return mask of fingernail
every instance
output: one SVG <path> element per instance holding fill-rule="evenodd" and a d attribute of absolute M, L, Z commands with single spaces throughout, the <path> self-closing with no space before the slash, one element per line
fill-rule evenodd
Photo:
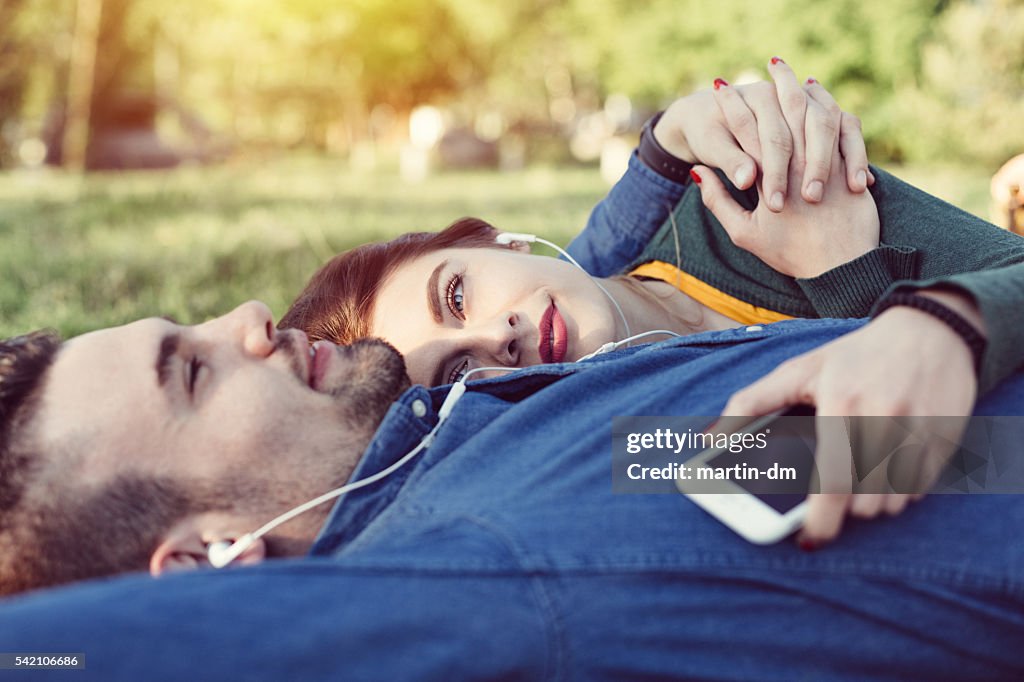
<path fill-rule="evenodd" d="M 702 181 L 701 177 L 700 176 L 694 169 L 690 169 L 690 175 L 693 180 L 693 181 L 699 185 Z"/>
<path fill-rule="evenodd" d="M 769 203 L 770 208 L 776 211 L 781 211 L 784 206 L 784 195 L 780 192 L 775 192 L 771 197 Z"/>
<path fill-rule="evenodd" d="M 858 184 L 867 187 L 867 176 L 865 170 L 860 170 L 856 176 L 856 180 Z"/>
<path fill-rule="evenodd" d="M 752 173 L 749 167 L 744 166 L 737 171 L 735 177 L 735 181 L 738 187 L 743 188 L 748 185 L 752 180 Z"/>
<path fill-rule="evenodd" d="M 780 63 L 785 63 L 783 59 L 777 56 L 773 56 L 771 59 L 771 64 L 774 65 Z"/>
<path fill-rule="evenodd" d="M 806 81 L 807 84 L 810 85 L 818 83 L 816 79 L 812 77 L 808 77 Z"/>
<path fill-rule="evenodd" d="M 714 89 L 717 90 L 721 88 L 729 85 L 728 82 L 721 78 L 716 78 L 714 81 Z"/>
<path fill-rule="evenodd" d="M 824 190 L 822 182 L 815 180 L 808 185 L 807 190 L 807 195 L 809 199 L 816 202 L 822 199 Z"/>
<path fill-rule="evenodd" d="M 800 549 L 806 552 L 812 552 L 818 549 L 819 545 L 815 542 L 807 538 L 800 538 L 798 541 L 798 545 Z"/>

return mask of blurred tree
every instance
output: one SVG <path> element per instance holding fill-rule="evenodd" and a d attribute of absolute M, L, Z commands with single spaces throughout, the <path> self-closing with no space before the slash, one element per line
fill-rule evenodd
<path fill-rule="evenodd" d="M 925 160 L 952 159 L 988 165 L 994 170 L 1011 156 L 1024 152 L 1024 34 L 1024 0 L 987 0 L 983 2 L 954 4 L 942 18 L 935 34 L 922 53 L 922 78 L 895 96 L 891 104 L 894 124 L 914 131 L 913 135 L 905 135 L 903 141 L 910 157 Z"/>
<path fill-rule="evenodd" d="M 20 24 L 19 19 L 25 4 L 25 0 L 1 0 L 0 5 L 0 167 L 11 164 L 13 153 L 8 127 L 16 123 L 27 79 L 27 71 L 23 60 L 27 49 L 19 30 Z"/>
<path fill-rule="evenodd" d="M 418 103 L 442 104 L 465 122 L 496 111 L 519 131 L 559 133 L 614 92 L 628 95 L 639 110 L 653 110 L 679 94 L 709 85 L 715 77 L 764 76 L 763 66 L 774 53 L 823 82 L 845 108 L 861 115 L 873 158 L 882 161 L 963 157 L 986 162 L 1003 158 L 1024 144 L 1020 121 L 1024 63 L 1022 0 L 722 0 L 710 4 L 699 0 L 441 0 L 348 0 L 338 3 L 309 0 L 93 0 L 104 4 L 90 111 L 94 129 L 123 115 L 126 96 L 135 93 L 156 102 L 176 102 L 243 144 L 255 147 L 309 146 L 344 150 L 355 141 L 394 127 Z M 40 116 L 48 101 L 67 102 L 70 65 L 69 35 L 78 0 L 0 0 L 0 164 L 11 159 L 12 123 Z M 160 115 L 144 107 L 131 110 L 155 119 L 145 124 L 161 125 Z"/>
<path fill-rule="evenodd" d="M 65 165 L 74 170 L 84 170 L 87 163 L 96 90 L 97 63 L 103 5 L 102 0 L 77 0 L 75 24 L 68 73 L 68 82 L 62 133 L 60 158 Z"/>
<path fill-rule="evenodd" d="M 52 96 L 53 82 L 61 70 L 73 13 L 72 0 L 0 0 L 0 168 L 11 164 L 15 159 L 16 151 L 14 146 L 26 132 L 26 113 L 40 119 Z"/>

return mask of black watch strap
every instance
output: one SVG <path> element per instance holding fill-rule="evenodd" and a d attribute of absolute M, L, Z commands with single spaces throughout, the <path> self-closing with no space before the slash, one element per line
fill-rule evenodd
<path fill-rule="evenodd" d="M 662 147 L 655 137 L 653 130 L 664 113 L 662 110 L 646 122 L 642 130 L 638 147 L 638 156 L 643 163 L 663 177 L 678 184 L 687 184 L 690 180 L 690 171 L 694 165 L 676 157 Z"/>
<path fill-rule="evenodd" d="M 876 317 L 884 311 L 894 306 L 906 306 L 922 311 L 940 320 L 961 337 L 970 350 L 973 356 L 975 371 L 980 372 L 983 356 L 987 343 L 985 337 L 966 319 L 954 310 L 932 298 L 911 293 L 896 293 L 888 296 L 878 303 L 871 317 Z"/>

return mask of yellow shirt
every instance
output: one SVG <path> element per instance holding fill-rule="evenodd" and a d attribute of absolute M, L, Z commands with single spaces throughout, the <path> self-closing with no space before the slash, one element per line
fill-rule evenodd
<path fill-rule="evenodd" d="M 662 261 L 654 261 L 641 265 L 628 274 L 654 278 L 675 286 L 681 291 L 707 307 L 744 325 L 770 323 L 794 318 L 788 315 L 755 306 L 727 294 L 715 288 L 670 264 Z"/>

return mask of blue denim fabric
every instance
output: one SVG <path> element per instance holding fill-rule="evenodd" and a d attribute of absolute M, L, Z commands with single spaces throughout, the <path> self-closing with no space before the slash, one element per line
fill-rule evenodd
<path fill-rule="evenodd" d="M 390 680 L 893 679 L 1023 679 L 1024 670 L 1024 498 L 1017 496 L 933 496 L 896 517 L 867 522 L 850 521 L 837 544 L 808 555 L 787 541 L 767 548 L 750 545 L 680 495 L 614 495 L 611 491 L 611 420 L 614 415 L 718 414 L 728 395 L 791 357 L 859 327 L 858 321 L 799 321 L 701 334 L 621 351 L 582 364 L 540 366 L 472 385 L 430 448 L 396 475 L 338 501 L 309 557 L 217 572 L 207 571 L 152 580 L 138 575 L 12 600 L 0 606 L 0 651 L 84 651 L 88 668 L 74 673 L 39 673 L 39 677 L 84 680 Z M 445 390 L 413 387 L 392 407 L 355 475 L 359 479 L 397 460 L 430 428 Z M 978 413 L 1022 414 L 1024 377 L 1017 376 L 982 399 Z M 420 419 L 411 408 L 417 399 L 433 407 Z"/>
<path fill-rule="evenodd" d="M 627 171 L 613 187 L 606 198 L 596 205 L 584 230 L 568 245 L 567 250 L 587 272 L 595 276 L 605 277 L 617 274 L 640 255 L 681 199 L 686 188 L 663 177 L 642 163 L 634 150 L 629 160 Z"/>

